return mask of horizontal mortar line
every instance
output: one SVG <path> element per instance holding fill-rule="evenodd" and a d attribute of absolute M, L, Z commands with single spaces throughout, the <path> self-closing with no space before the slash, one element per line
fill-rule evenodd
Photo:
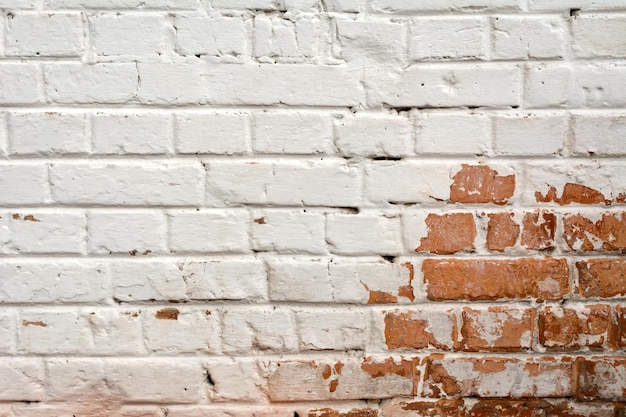
<path fill-rule="evenodd" d="M 399 359 L 406 356 L 424 359 L 433 354 L 442 354 L 445 359 L 487 359 L 491 358 L 524 360 L 531 359 L 552 359 L 559 360 L 580 357 L 602 359 L 600 358 L 612 359 L 618 357 L 623 357 L 620 350 L 612 352 L 602 351 L 580 351 L 566 352 L 562 351 L 530 352 L 484 352 L 448 351 L 433 349 L 425 349 L 421 351 L 400 352 L 390 351 L 359 350 L 353 349 L 351 350 L 282 352 L 265 353 L 260 351 L 257 355 L 206 353 L 207 354 L 192 352 L 186 353 L 155 355 L 120 356 L 120 354 L 107 356 L 100 354 L 87 355 L 83 353 L 33 353 L 14 355 L 1 354 L 0 359 L 31 359 L 44 361 L 59 359 L 65 359 L 88 360 L 92 359 L 107 360 L 125 360 L 129 361 L 141 359 L 146 360 L 162 359 L 171 360 L 198 361 L 219 359 L 230 360 L 234 359 L 250 360 L 292 361 L 317 359 L 321 361 L 343 359 L 360 361 L 370 356 L 374 359 L 393 357 Z"/>
<path fill-rule="evenodd" d="M 447 164 L 458 164 L 477 163 L 488 164 L 492 162 L 514 164 L 523 164 L 527 166 L 551 164 L 565 162 L 572 160 L 594 163 L 599 161 L 624 164 L 624 155 L 611 155 L 603 157 L 584 155 L 565 156 L 549 155 L 466 155 L 410 155 L 399 157 L 353 157 L 340 154 L 249 154 L 133 154 L 119 155 L 97 154 L 32 155 L 12 155 L 8 157 L 0 157 L 0 167 L 14 162 L 27 163 L 100 163 L 122 162 L 142 164 L 146 162 L 163 163 L 178 163 L 194 161 L 199 163 L 224 162 L 234 163 L 259 162 L 272 162 L 278 164 L 285 162 L 339 162 L 343 164 L 398 164 L 402 162 L 422 162 L 432 164 L 438 163 Z"/>

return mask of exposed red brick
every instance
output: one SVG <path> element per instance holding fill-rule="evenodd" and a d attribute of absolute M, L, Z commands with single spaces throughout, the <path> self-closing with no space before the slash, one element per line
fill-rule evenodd
<path fill-rule="evenodd" d="M 401 265 L 409 271 L 409 281 L 407 285 L 401 286 L 398 290 L 398 296 L 404 297 L 409 299 L 410 301 L 414 301 L 415 299 L 414 293 L 414 289 L 412 284 L 415 276 L 414 265 L 409 262 L 406 262 Z"/>
<path fill-rule="evenodd" d="M 453 177 L 453 183 L 450 188 L 450 201 L 462 203 L 492 203 L 498 205 L 505 205 L 513 195 L 515 188 L 515 175 L 501 176 L 494 170 L 487 166 L 471 166 L 463 163 L 461 170 Z"/>
<path fill-rule="evenodd" d="M 385 338 L 386 344 L 389 349 L 420 349 L 433 348 L 445 350 L 452 349 L 454 341 L 454 334 L 456 331 L 456 318 L 452 312 L 429 312 L 407 311 L 396 310 L 385 314 Z"/>
<path fill-rule="evenodd" d="M 353 409 L 349 411 L 345 412 L 341 412 L 337 410 L 328 408 L 322 408 L 324 409 L 312 410 L 308 412 L 308 417 L 378 417 L 379 415 L 378 411 L 371 409 Z"/>
<path fill-rule="evenodd" d="M 539 400 L 533 401 L 505 400 L 481 400 L 475 404 L 466 412 L 465 416 L 470 417 L 532 417 L 543 416 L 543 411 L 550 408 L 549 402 Z"/>
<path fill-rule="evenodd" d="M 558 362 L 553 359 L 534 358 L 525 360 L 499 357 L 473 358 L 457 358 L 436 356 L 432 355 L 427 361 L 423 391 L 423 395 L 435 398 L 447 397 L 452 398 L 472 397 L 487 398 L 524 398 L 563 397 L 571 395 L 571 383 L 573 372 L 572 362 Z M 510 377 L 515 374 L 515 378 Z"/>
<path fill-rule="evenodd" d="M 553 213 L 543 210 L 538 210 L 534 212 L 526 213 L 523 219 L 523 229 L 521 241 L 521 245 L 529 249 L 542 250 L 554 247 L 554 239 L 557 220 L 555 215 Z"/>
<path fill-rule="evenodd" d="M 621 204 L 626 203 L 626 193 L 619 193 L 616 197 L 615 201 L 617 202 L 615 203 L 619 203 Z"/>
<path fill-rule="evenodd" d="M 602 215 L 601 219 L 595 222 L 579 214 L 567 216 L 563 219 L 565 241 L 570 248 L 587 252 L 601 249 L 607 251 L 626 251 L 626 212 L 618 213 L 606 213 Z"/>
<path fill-rule="evenodd" d="M 476 236 L 476 228 L 474 220 L 474 216 L 470 213 L 452 213 L 443 215 L 429 214 L 425 221 L 428 228 L 428 235 L 421 239 L 419 247 L 414 250 L 417 252 L 428 252 L 438 254 L 451 254 L 463 251 L 470 251 L 474 249 L 474 243 Z"/>
<path fill-rule="evenodd" d="M 514 213 L 488 213 L 489 220 L 488 223 L 486 243 L 487 248 L 491 251 L 503 252 L 507 248 L 515 246 L 520 233 L 520 227 L 513 219 Z"/>
<path fill-rule="evenodd" d="M 606 298 L 626 295 L 626 260 L 622 259 L 592 259 L 575 263 L 578 271 L 578 293 L 587 298 L 594 297 L 599 297 Z"/>
<path fill-rule="evenodd" d="M 422 268 L 424 279 L 427 284 L 427 297 L 432 300 L 483 300 L 535 298 L 552 300 L 559 299 L 569 292 L 569 268 L 566 260 L 551 258 L 523 258 L 512 260 L 458 259 L 427 259 L 423 261 Z"/>
<path fill-rule="evenodd" d="M 611 335 L 611 307 L 606 305 L 589 305 L 579 309 L 555 307 L 546 307 L 540 311 L 538 323 L 539 339 L 540 344 L 551 350 L 572 350 L 584 347 L 599 349 L 604 347 L 609 343 Z"/>
<path fill-rule="evenodd" d="M 468 351 L 518 351 L 532 347 L 535 310 L 494 306 L 487 309 L 464 308 L 462 313 L 461 342 L 461 349 Z"/>
<path fill-rule="evenodd" d="M 397 375 L 406 379 L 411 379 L 413 383 L 412 394 L 415 395 L 420 377 L 420 372 L 416 366 L 416 361 L 412 360 L 407 360 L 403 358 L 398 361 L 393 358 L 388 358 L 383 361 L 374 360 L 370 357 L 366 357 L 361 364 L 361 369 L 373 378 L 380 378 L 389 375 Z"/>
<path fill-rule="evenodd" d="M 162 320 L 178 320 L 179 310 L 175 308 L 164 308 L 160 310 L 155 314 L 155 318 Z"/>
<path fill-rule="evenodd" d="M 464 402 L 461 398 L 457 400 L 419 401 L 405 401 L 388 404 L 384 409 L 385 415 L 395 416 L 394 409 L 399 411 L 402 410 L 401 416 L 410 416 L 447 417 L 456 417 L 463 416 L 463 410 Z"/>
<path fill-rule="evenodd" d="M 622 356 L 618 357 L 602 357 L 586 358 L 580 357 L 576 359 L 577 373 L 577 381 L 574 394 L 578 399 L 589 400 L 605 399 L 613 401 L 626 401 L 626 357 Z"/>
<path fill-rule="evenodd" d="M 539 192 L 535 193 L 536 202 L 554 202 L 562 206 L 574 203 L 579 204 L 584 204 L 588 205 L 593 204 L 611 204 L 611 200 L 607 200 L 602 193 L 596 190 L 579 184 L 567 183 L 564 187 L 561 197 L 557 197 L 557 192 L 555 187 L 551 186 L 545 195 Z"/>
<path fill-rule="evenodd" d="M 22 326 L 26 327 L 31 326 L 44 327 L 48 327 L 48 325 L 42 321 L 31 321 L 23 320 L 22 322 Z"/>

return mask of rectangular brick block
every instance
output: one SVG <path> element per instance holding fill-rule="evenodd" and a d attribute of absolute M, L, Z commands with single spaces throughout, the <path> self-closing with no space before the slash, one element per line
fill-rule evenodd
<path fill-rule="evenodd" d="M 579 350 L 586 348 L 598 350 L 615 344 L 613 337 L 614 332 L 610 305 L 582 305 L 567 308 L 553 307 L 546 307 L 539 312 L 538 329 L 539 343 L 549 350 Z"/>
<path fill-rule="evenodd" d="M 605 298 L 618 297 L 626 295 L 626 260 L 611 258 L 613 259 L 594 259 L 576 262 L 576 267 L 578 271 L 578 277 L 577 292 L 582 296 L 586 298 L 597 297 Z"/>
<path fill-rule="evenodd" d="M 494 306 L 485 308 L 473 308 L 467 307 L 462 309 L 462 324 L 460 329 L 461 335 L 460 345 L 462 350 L 469 351 L 490 351 L 494 352 L 511 351 L 524 351 L 532 348 L 534 332 L 535 314 L 535 309 L 526 309 Z"/>
<path fill-rule="evenodd" d="M 438 301 L 447 300 L 467 300 L 472 301 L 481 300 L 517 299 L 535 298 L 549 300 L 559 300 L 569 292 L 569 268 L 566 260 L 551 258 L 535 259 L 527 258 L 514 260 L 454 259 L 425 259 L 422 265 L 422 270 L 427 288 L 427 295 L 429 299 Z"/>
<path fill-rule="evenodd" d="M 574 394 L 577 399 L 586 400 L 599 400 L 626 401 L 626 359 L 620 355 L 615 357 L 605 357 L 577 358 L 575 365 L 578 367 L 578 374 Z"/>

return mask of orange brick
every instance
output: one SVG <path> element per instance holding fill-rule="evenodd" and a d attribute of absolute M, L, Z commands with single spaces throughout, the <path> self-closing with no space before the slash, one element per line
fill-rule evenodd
<path fill-rule="evenodd" d="M 437 254 L 451 254 L 463 251 L 470 251 L 474 249 L 474 243 L 476 236 L 476 229 L 473 215 L 470 213 L 453 213 L 443 215 L 429 214 L 425 221 L 428 228 L 428 235 L 421 239 L 419 247 L 414 250 L 417 252 L 429 252 Z"/>
<path fill-rule="evenodd" d="M 591 205 L 592 204 L 611 204 L 611 200 L 605 199 L 604 195 L 598 191 L 589 187 L 583 185 L 572 183 L 567 183 L 564 187 L 561 197 L 557 197 L 557 192 L 555 187 L 551 186 L 548 192 L 544 196 L 539 192 L 535 193 L 536 202 L 549 202 L 553 201 L 562 206 L 574 203 L 579 204 Z"/>
<path fill-rule="evenodd" d="M 618 357 L 603 357 L 585 358 L 581 357 L 576 359 L 577 373 L 577 383 L 574 394 L 578 399 L 589 400 L 593 400 L 604 399 L 614 401 L 626 401 L 626 358 L 622 356 Z"/>
<path fill-rule="evenodd" d="M 450 201 L 462 203 L 490 203 L 498 205 L 505 205 L 513 195 L 515 190 L 515 175 L 501 176 L 494 170 L 487 166 L 471 166 L 463 163 L 461 170 L 453 177 L 453 183 L 450 188 Z"/>
<path fill-rule="evenodd" d="M 462 399 L 452 400 L 445 400 L 429 401 L 419 400 L 397 399 L 392 399 L 384 403 L 381 409 L 383 416 L 388 417 L 464 417 L 464 402 Z"/>
<path fill-rule="evenodd" d="M 605 348 L 609 343 L 612 335 L 611 308 L 606 305 L 589 305 L 576 308 L 546 307 L 539 312 L 538 329 L 539 343 L 550 350 L 572 350 L 584 347 L 595 349 Z"/>
<path fill-rule="evenodd" d="M 385 338 L 386 344 L 389 349 L 421 349 L 432 348 L 446 350 L 451 350 L 454 345 L 454 336 L 456 332 L 456 319 L 454 313 L 450 311 L 441 311 L 413 309 L 402 309 L 385 313 Z"/>
<path fill-rule="evenodd" d="M 586 252 L 597 250 L 612 251 L 626 251 L 626 212 L 618 213 L 605 213 L 596 223 L 580 214 L 566 216 L 563 221 L 564 233 L 564 238 L 569 248 L 575 250 Z"/>
<path fill-rule="evenodd" d="M 571 386 L 573 371 L 572 362 L 559 362 L 550 358 L 529 358 L 525 360 L 499 357 L 475 358 L 453 358 L 440 355 L 433 355 L 427 360 L 423 390 L 423 396 L 435 398 L 457 398 L 468 397 L 491 398 L 562 397 L 571 395 L 572 391 Z"/>
<path fill-rule="evenodd" d="M 616 336 L 617 344 L 622 347 L 626 346 L 626 306 L 622 305 L 616 306 L 617 323 L 617 327 Z"/>
<path fill-rule="evenodd" d="M 353 410 L 343 412 L 335 409 L 327 408 L 312 410 L 308 412 L 308 417 L 378 417 L 379 415 L 378 410 L 368 409 L 351 409 Z"/>
<path fill-rule="evenodd" d="M 515 245 L 520 234 L 520 227 L 513 219 L 514 213 L 490 213 L 488 215 L 489 219 L 488 224 L 486 242 L 486 247 L 491 251 L 495 251 L 502 252 L 506 249 Z"/>
<path fill-rule="evenodd" d="M 530 213 L 526 213 L 523 219 L 523 229 L 521 241 L 521 245 L 529 249 L 542 250 L 549 249 L 554 247 L 554 240 L 556 225 L 556 216 L 552 213 L 542 210 L 538 210 Z"/>
<path fill-rule="evenodd" d="M 532 348 L 534 321 L 535 313 L 534 309 L 524 309 L 494 306 L 484 309 L 464 308 L 462 313 L 461 342 L 461 349 L 468 351 L 517 351 Z"/>
<path fill-rule="evenodd" d="M 424 279 L 427 285 L 427 297 L 432 300 L 472 300 L 520 299 L 533 298 L 552 300 L 560 299 L 569 292 L 569 268 L 565 259 L 545 258 L 540 259 L 530 258 L 511 260 L 459 259 L 427 259 L 423 261 L 422 268 Z"/>
<path fill-rule="evenodd" d="M 626 260 L 622 259 L 592 259 L 575 263 L 578 271 L 578 293 L 587 298 L 594 297 L 598 297 L 607 298 L 626 295 Z"/>

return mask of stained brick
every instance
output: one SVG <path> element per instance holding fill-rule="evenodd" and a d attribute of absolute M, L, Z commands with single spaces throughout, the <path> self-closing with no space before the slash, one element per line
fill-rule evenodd
<path fill-rule="evenodd" d="M 427 287 L 427 297 L 432 300 L 483 300 L 535 298 L 553 300 L 560 299 L 569 292 L 569 269 L 565 259 L 546 258 L 536 259 L 526 258 L 510 260 L 460 259 L 428 259 L 423 262 L 422 269 Z"/>
<path fill-rule="evenodd" d="M 535 313 L 534 309 L 524 309 L 494 306 L 484 309 L 464 308 L 462 312 L 461 340 L 460 344 L 462 349 L 468 351 L 519 351 L 530 348 L 532 344 Z"/>
<path fill-rule="evenodd" d="M 611 320 L 611 308 L 607 305 L 588 305 L 575 308 L 546 307 L 539 312 L 538 329 L 539 343 L 549 350 L 571 350 L 585 348 L 600 349 L 608 345 L 613 332 Z"/>
<path fill-rule="evenodd" d="M 578 272 L 578 279 L 577 292 L 585 298 L 596 297 L 606 298 L 626 295 L 626 260 L 620 259 L 592 259 L 576 262 Z"/>
<path fill-rule="evenodd" d="M 626 358 L 621 357 L 608 357 L 578 358 L 575 363 L 578 368 L 578 373 L 577 384 L 574 393 L 577 399 L 592 400 L 603 399 L 615 401 L 626 401 Z"/>

